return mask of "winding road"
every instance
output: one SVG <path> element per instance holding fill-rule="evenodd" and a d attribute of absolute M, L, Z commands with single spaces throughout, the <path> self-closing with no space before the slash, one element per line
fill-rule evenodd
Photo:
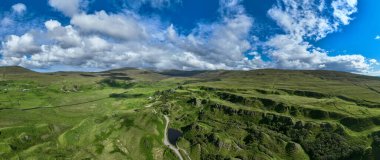
<path fill-rule="evenodd" d="M 172 145 L 169 141 L 167 131 L 168 133 L 168 127 L 170 120 L 168 116 L 166 115 L 164 115 L 166 122 L 165 130 L 164 139 L 164 144 L 170 148 L 170 149 L 174 151 L 174 153 L 178 156 L 180 160 L 183 160 L 182 154 L 181 156 L 179 149 L 176 146 Z"/>
<path fill-rule="evenodd" d="M 174 152 L 178 157 L 180 160 L 184 160 L 180 152 L 180 150 L 182 150 L 188 159 L 191 160 L 191 159 L 187 153 L 184 149 L 181 149 L 176 146 L 172 145 L 169 141 L 167 131 L 168 133 L 168 128 L 170 120 L 168 116 L 166 115 L 164 115 L 166 121 L 164 140 L 164 144 L 170 148 L 170 149 L 174 151 Z"/>

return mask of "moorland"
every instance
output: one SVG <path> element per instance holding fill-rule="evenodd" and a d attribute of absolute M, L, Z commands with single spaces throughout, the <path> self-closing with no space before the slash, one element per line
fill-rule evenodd
<path fill-rule="evenodd" d="M 380 159 L 380 78 L 333 71 L 281 70 L 269 69 L 245 71 L 227 71 L 223 70 L 207 71 L 155 71 L 130 68 L 126 68 L 97 72 L 67 72 L 39 73 L 20 67 L 0 67 L 0 159 L 158 159 L 219 159 L 357 159 Z M 172 144 L 163 143 L 168 128 L 178 131 L 182 135 Z"/>

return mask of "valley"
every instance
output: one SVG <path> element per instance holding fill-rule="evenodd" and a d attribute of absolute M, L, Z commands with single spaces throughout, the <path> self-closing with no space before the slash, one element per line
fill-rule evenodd
<path fill-rule="evenodd" d="M 270 69 L 246 71 L 155 71 L 126 68 L 101 72 L 70 72 L 38 73 L 19 67 L 2 67 L 3 75 L 0 80 L 0 159 L 167 159 L 277 159 L 380 159 L 380 78 L 365 76 L 342 72 L 322 71 L 274 70 Z M 170 143 L 165 135 L 169 127 L 178 130 L 182 134 L 175 145 Z"/>

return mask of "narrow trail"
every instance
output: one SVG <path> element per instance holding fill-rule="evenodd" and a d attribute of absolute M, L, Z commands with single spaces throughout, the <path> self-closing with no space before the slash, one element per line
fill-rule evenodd
<path fill-rule="evenodd" d="M 168 137 L 167 133 L 168 131 L 168 127 L 170 120 L 168 116 L 166 115 L 164 115 L 166 122 L 164 137 L 164 144 L 170 148 L 170 149 L 174 151 L 174 153 L 178 156 L 180 160 L 183 160 L 183 158 L 181 154 L 180 153 L 179 149 L 175 146 L 170 143 Z"/>
<path fill-rule="evenodd" d="M 68 107 L 78 105 L 84 104 L 91 103 L 107 99 L 109 99 L 109 97 L 103 97 L 105 98 L 101 98 L 93 100 L 82 102 L 75 103 L 69 104 L 60 105 L 52 106 L 42 106 L 38 107 L 24 108 L 23 109 L 17 108 L 10 108 L 8 107 L 4 108 L 0 108 L 0 112 L 2 110 L 17 110 L 24 111 L 40 109 L 48 109 L 55 108 Z"/>
<path fill-rule="evenodd" d="M 170 120 L 168 116 L 166 115 L 164 115 L 166 121 L 164 140 L 164 144 L 170 148 L 172 150 L 173 150 L 180 160 L 184 160 L 184 159 L 181 154 L 180 151 L 181 150 L 183 151 L 187 158 L 187 159 L 191 160 L 190 156 L 188 154 L 185 150 L 171 144 L 169 141 L 167 133 L 168 132 L 168 128 Z"/>
<path fill-rule="evenodd" d="M 189 155 L 186 150 L 179 148 L 179 150 L 182 150 L 185 154 L 188 159 L 191 160 L 190 156 Z"/>

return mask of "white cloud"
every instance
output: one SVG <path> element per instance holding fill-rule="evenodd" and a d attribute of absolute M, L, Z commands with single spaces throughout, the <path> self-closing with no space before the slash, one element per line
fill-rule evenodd
<path fill-rule="evenodd" d="M 322 0 L 308 0 L 300 2 L 296 0 L 284 0 L 280 1 L 268 11 L 268 15 L 283 29 L 285 33 L 270 36 L 267 40 L 261 41 L 251 33 L 255 24 L 253 18 L 247 15 L 241 0 L 221 0 L 218 12 L 220 16 L 216 22 L 200 23 L 188 33 L 184 33 L 174 25 L 170 25 L 157 19 L 144 17 L 130 11 L 125 11 L 121 13 L 108 13 L 101 11 L 90 14 L 80 11 L 81 1 L 70 1 L 58 3 L 70 3 L 67 8 L 75 8 L 65 14 L 72 17 L 69 25 L 63 25 L 57 20 L 49 20 L 45 22 L 45 29 L 38 38 L 34 38 L 32 31 L 20 36 L 11 35 L 2 45 L 3 60 L 0 60 L 0 64 L 20 65 L 32 68 L 53 67 L 60 66 L 86 68 L 108 69 L 128 66 L 132 67 L 158 69 L 240 69 L 244 70 L 260 68 L 313 69 L 332 69 L 362 73 L 371 71 L 373 65 L 379 65 L 376 60 L 368 59 L 358 54 L 330 56 L 328 52 L 313 46 L 308 40 L 318 40 L 325 37 L 330 33 L 337 31 L 340 25 L 346 25 L 345 21 L 333 14 L 341 7 L 334 10 L 332 3 Z M 58 10 L 64 10 L 64 4 L 54 4 Z M 355 6 L 353 1 L 342 4 Z M 258 52 L 255 47 L 261 47 L 263 53 Z M 263 61 L 264 56 L 270 59 L 270 61 Z M 249 55 L 250 59 L 245 56 Z M 35 39 L 39 39 L 36 43 Z"/>
<path fill-rule="evenodd" d="M 370 59 L 369 61 L 371 65 L 379 65 L 379 62 L 375 59 Z"/>
<path fill-rule="evenodd" d="M 86 41 L 85 44 L 87 44 L 90 49 L 95 52 L 100 52 L 104 51 L 111 50 L 112 46 L 105 40 L 97 36 L 91 36 L 84 40 Z"/>
<path fill-rule="evenodd" d="M 19 14 L 23 14 L 27 9 L 26 5 L 22 3 L 16 3 L 18 4 L 14 4 L 12 7 L 13 12 Z"/>
<path fill-rule="evenodd" d="M 34 39 L 33 35 L 29 33 L 27 33 L 21 36 L 11 35 L 10 35 L 5 42 L 2 42 L 2 48 L 1 52 L 2 52 L 4 57 L 22 57 L 25 55 L 29 55 L 34 54 L 39 52 L 40 50 L 39 46 L 36 45 Z"/>
<path fill-rule="evenodd" d="M 220 7 L 219 8 L 219 12 L 225 17 L 238 15 L 245 14 L 245 10 L 244 6 L 240 5 L 241 2 L 242 4 L 242 0 L 220 0 L 219 3 Z"/>
<path fill-rule="evenodd" d="M 182 35 L 178 34 L 174 27 L 170 26 L 167 30 L 167 37 L 173 44 L 188 53 L 191 53 L 204 61 L 216 64 L 214 68 L 208 68 L 211 69 L 242 69 L 241 62 L 247 63 L 244 67 L 257 68 L 260 64 L 249 66 L 245 58 L 244 53 L 250 50 L 252 47 L 250 43 L 250 32 L 253 25 L 253 19 L 245 14 L 244 8 L 238 4 L 240 1 L 233 0 L 235 1 L 221 1 L 221 14 L 224 15 L 222 21 L 216 23 L 206 24 L 201 24 L 196 28 L 188 35 Z"/>
<path fill-rule="evenodd" d="M 380 35 L 378 35 L 373 39 L 377 40 L 380 40 Z"/>
<path fill-rule="evenodd" d="M 87 3 L 86 2 L 88 1 L 84 0 L 49 0 L 49 5 L 61 12 L 65 15 L 70 17 L 81 12 L 81 8 L 86 7 Z"/>
<path fill-rule="evenodd" d="M 278 0 L 276 5 L 268 11 L 268 15 L 285 31 L 289 34 L 303 38 L 313 38 L 319 40 L 325 37 L 329 34 L 337 31 L 340 24 L 348 25 L 352 18 L 350 17 L 353 13 L 357 12 L 357 0 L 335 0 L 331 2 L 330 9 L 324 0 L 306 0 L 301 2 L 294 0 Z"/>
<path fill-rule="evenodd" d="M 52 31 L 50 30 L 53 30 L 58 27 L 61 27 L 61 23 L 55 20 L 49 20 L 45 22 L 45 26 L 48 30 Z"/>
<path fill-rule="evenodd" d="M 336 0 L 331 2 L 331 6 L 327 5 L 325 0 L 321 2 L 318 0 L 308 0 L 300 2 L 296 0 L 284 0 L 280 1 L 277 1 L 277 5 L 273 6 L 268 12 L 268 14 L 285 32 L 285 34 L 278 34 L 273 36 L 262 45 L 267 49 L 263 52 L 271 59 L 271 66 L 275 68 L 300 69 L 328 69 L 353 72 L 366 72 L 370 71 L 375 63 L 361 55 L 356 54 L 348 55 L 329 56 L 327 52 L 310 44 L 307 40 L 313 39 L 317 41 L 338 30 L 340 25 L 348 25 L 352 18 L 350 16 L 357 11 L 357 0 Z"/>
<path fill-rule="evenodd" d="M 132 16 L 128 16 L 113 14 L 108 14 L 104 11 L 100 11 L 90 15 L 86 14 L 82 14 L 76 15 L 71 19 L 71 24 L 80 28 L 82 31 L 92 33 L 90 32 L 97 33 L 115 38 L 126 40 L 136 39 L 140 39 L 146 37 L 146 34 L 143 27 L 139 23 L 137 19 Z"/>
<path fill-rule="evenodd" d="M 349 17 L 354 13 L 357 12 L 357 0 L 337 0 L 332 2 L 333 12 L 334 17 L 335 17 L 340 20 L 340 22 L 344 24 L 344 25 L 348 25 L 351 19 L 353 18 Z"/>
<path fill-rule="evenodd" d="M 327 36 L 327 34 L 331 33 L 337 30 L 337 26 L 332 23 L 334 23 L 328 15 L 324 15 L 326 10 L 321 7 L 319 1 L 315 0 L 308 0 L 300 2 L 295 0 L 284 0 L 280 1 L 279 0 L 277 5 L 273 7 L 268 11 L 268 15 L 286 32 L 298 38 L 313 38 L 318 40 Z"/>
<path fill-rule="evenodd" d="M 40 25 L 42 17 L 32 17 L 34 18 L 29 17 L 33 14 L 27 14 L 27 6 L 22 3 L 18 3 L 11 6 L 10 6 L 9 10 L 3 10 L 0 14 L 0 39 L 4 41 L 7 36 L 14 34 L 18 35 L 23 34 L 27 32 L 35 27 Z"/>
<path fill-rule="evenodd" d="M 48 30 L 47 35 L 59 45 L 63 48 L 68 48 L 80 46 L 82 43 L 82 39 L 77 30 L 73 29 L 74 28 L 70 25 L 63 27 L 60 25 L 62 24 L 55 20 L 50 20 L 45 22 L 45 26 L 47 29 Z"/>
<path fill-rule="evenodd" d="M 217 22 L 204 24 L 199 24 L 190 34 L 182 34 L 176 31 L 175 26 L 166 26 L 159 21 L 149 19 L 130 13 L 108 14 L 103 11 L 97 12 L 93 14 L 77 14 L 73 16 L 70 25 L 64 26 L 56 20 L 50 20 L 45 22 L 46 31 L 46 38 L 40 45 L 41 51 L 31 56 L 27 59 L 21 57 L 16 60 L 11 60 L 20 65 L 31 67 L 47 67 L 57 65 L 78 66 L 96 68 L 114 68 L 126 66 L 159 69 L 244 69 L 257 68 L 265 62 L 261 61 L 259 54 L 252 60 L 247 59 L 243 54 L 252 48 L 249 41 L 250 37 L 250 30 L 253 24 L 253 19 L 245 14 L 245 12 L 239 3 L 224 3 L 221 13 L 221 20 Z M 7 59 L 15 58 L 11 56 Z"/>
<path fill-rule="evenodd" d="M 356 72 L 363 72 L 371 70 L 371 66 L 376 61 L 370 60 L 361 55 L 347 55 L 329 56 L 326 52 L 319 48 L 314 47 L 307 42 L 300 40 L 295 40 L 292 36 L 288 35 L 277 35 L 266 42 L 266 46 L 269 47 L 268 52 L 269 57 L 273 60 L 274 68 L 301 69 L 330 69 L 343 71 Z"/>

